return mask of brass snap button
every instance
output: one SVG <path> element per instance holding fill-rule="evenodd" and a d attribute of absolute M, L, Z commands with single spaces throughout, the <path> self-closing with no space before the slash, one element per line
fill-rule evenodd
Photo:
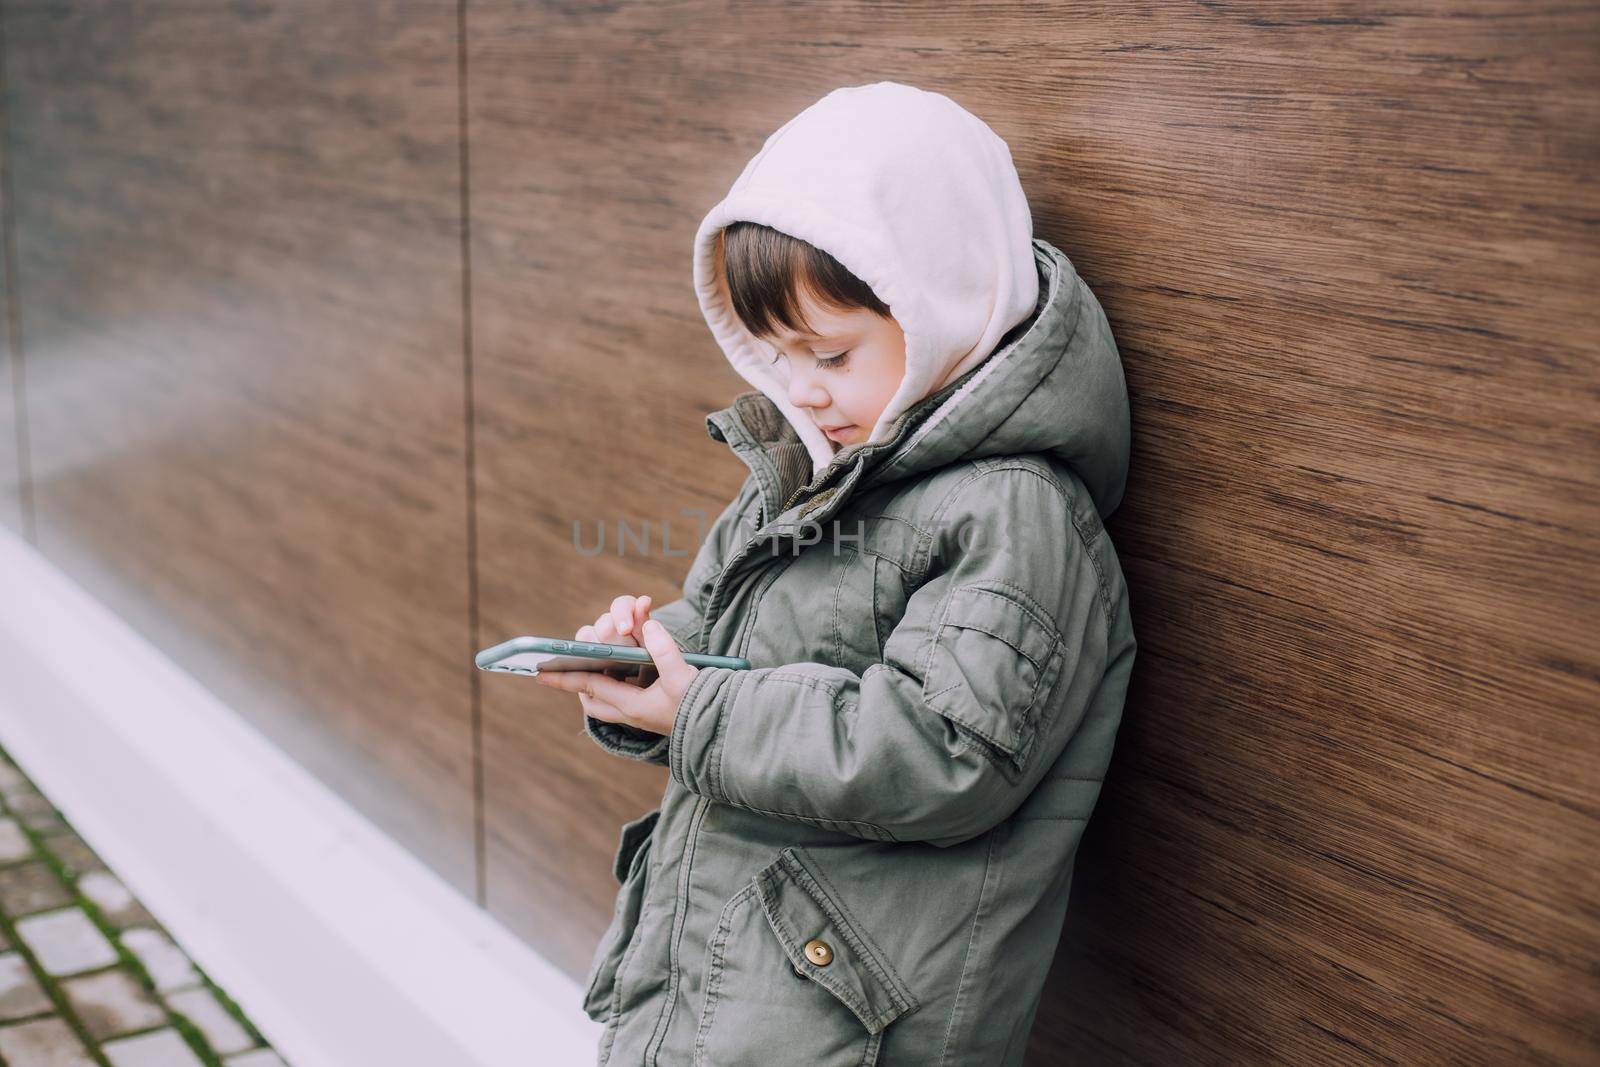
<path fill-rule="evenodd" d="M 804 950 L 807 957 L 811 962 L 819 966 L 825 966 L 832 962 L 833 951 L 828 943 L 820 939 L 812 939 L 805 944 Z"/>

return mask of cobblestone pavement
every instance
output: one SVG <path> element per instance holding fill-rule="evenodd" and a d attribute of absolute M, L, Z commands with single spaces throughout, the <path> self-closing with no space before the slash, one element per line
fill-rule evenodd
<path fill-rule="evenodd" d="M 22 1067 L 287 1067 L 235 1004 L 209 979 L 0 749 L 0 1066 Z"/>

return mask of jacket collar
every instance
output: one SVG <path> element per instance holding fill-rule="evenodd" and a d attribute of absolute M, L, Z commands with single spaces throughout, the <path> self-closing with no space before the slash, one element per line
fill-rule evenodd
<path fill-rule="evenodd" d="M 854 445 L 842 450 L 813 477 L 811 455 L 790 422 L 767 396 L 756 389 L 739 394 L 731 405 L 705 416 L 708 436 L 727 444 L 755 475 L 761 493 L 763 525 L 775 518 L 780 520 L 775 532 L 792 532 L 801 521 L 819 522 L 836 512 L 853 490 L 887 479 L 877 476 L 892 471 L 917 427 L 970 380 L 979 368 L 975 367 L 899 415 L 885 441 Z"/>

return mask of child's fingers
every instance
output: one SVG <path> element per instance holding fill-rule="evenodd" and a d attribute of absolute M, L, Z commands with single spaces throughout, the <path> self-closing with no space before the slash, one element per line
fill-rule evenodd
<path fill-rule="evenodd" d="M 651 619 L 641 628 L 645 647 L 650 654 L 658 676 L 680 692 L 687 687 L 688 681 L 698 672 L 698 668 L 688 664 L 675 640 L 660 621 Z"/>
<path fill-rule="evenodd" d="M 634 724 L 640 708 L 633 706 L 640 699 L 638 687 L 598 672 L 586 671 L 553 671 L 545 670 L 534 676 L 536 680 L 549 687 L 577 693 L 586 713 L 607 720 Z"/>
<path fill-rule="evenodd" d="M 578 672 L 587 675 L 587 685 L 580 686 L 580 690 L 588 693 L 590 697 L 608 706 L 617 713 L 625 715 L 629 712 L 632 702 L 636 700 L 639 692 L 637 687 L 600 672 Z"/>
<path fill-rule="evenodd" d="M 629 594 L 614 599 L 611 609 L 601 615 L 595 622 L 596 635 L 595 639 L 609 643 L 638 647 L 637 634 L 644 618 L 648 616 L 648 598 L 635 598 Z"/>
<path fill-rule="evenodd" d="M 613 601 L 611 614 L 619 634 L 636 638 L 643 621 L 648 615 L 650 600 L 648 595 L 637 597 L 630 595 L 621 595 Z"/>
<path fill-rule="evenodd" d="M 595 640 L 606 643 L 633 646 L 639 644 L 633 635 L 621 633 L 616 618 L 610 612 L 598 618 L 595 625 L 596 631 Z"/>
<path fill-rule="evenodd" d="M 593 694 L 590 681 L 598 672 L 579 670 L 559 670 L 544 668 L 534 675 L 535 680 L 547 686 L 572 692 Z"/>
<path fill-rule="evenodd" d="M 610 616 L 618 633 L 626 636 L 632 632 L 634 620 L 634 606 L 635 598 L 631 595 L 620 595 L 613 600 L 610 610 Z"/>

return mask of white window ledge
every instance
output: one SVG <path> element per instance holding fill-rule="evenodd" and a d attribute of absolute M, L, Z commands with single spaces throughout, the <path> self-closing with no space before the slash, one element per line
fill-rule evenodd
<path fill-rule="evenodd" d="M 578 985 L 357 812 L 14 533 L 0 526 L 0 741 L 69 821 L 210 976 L 233 998 L 293 1067 L 499 1067 L 594 1063 L 600 1027 L 583 1015 Z"/>

